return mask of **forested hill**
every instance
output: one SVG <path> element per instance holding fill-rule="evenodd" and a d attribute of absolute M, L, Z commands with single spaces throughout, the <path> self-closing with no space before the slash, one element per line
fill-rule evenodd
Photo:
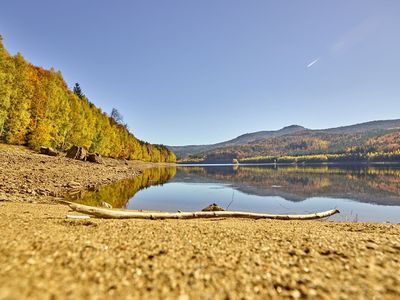
<path fill-rule="evenodd" d="M 260 131 L 252 133 L 247 133 L 239 136 L 233 139 L 223 142 L 214 144 L 204 145 L 173 146 L 167 146 L 174 152 L 178 158 L 183 158 L 192 155 L 194 155 L 212 150 L 226 147 L 243 145 L 249 143 L 253 142 L 257 140 L 264 139 L 272 137 L 277 137 L 289 134 L 292 134 L 300 131 L 307 130 L 304 127 L 296 125 L 291 125 L 275 131 Z"/>
<path fill-rule="evenodd" d="M 83 94 L 75 93 L 68 88 L 60 72 L 53 69 L 49 70 L 34 66 L 25 60 L 21 54 L 11 56 L 4 47 L 0 35 L 0 139 L 4 142 L 11 144 L 27 145 L 35 149 L 44 146 L 52 147 L 62 151 L 73 145 L 83 146 L 91 152 L 96 152 L 102 155 L 110 157 L 142 160 L 156 162 L 175 162 L 175 154 L 163 145 L 154 145 L 141 141 L 128 131 L 127 126 L 115 118 L 112 118 L 88 100 Z"/>
<path fill-rule="evenodd" d="M 262 131 L 246 134 L 225 142 L 209 145 L 170 147 L 181 161 L 192 162 L 230 162 L 234 159 L 244 162 L 273 162 L 280 161 L 284 162 L 311 161 L 319 162 L 324 161 L 359 160 L 390 161 L 400 161 L 400 120 L 384 120 L 382 121 L 375 121 L 329 129 L 312 130 L 296 125 L 288 126 L 276 131 Z"/>

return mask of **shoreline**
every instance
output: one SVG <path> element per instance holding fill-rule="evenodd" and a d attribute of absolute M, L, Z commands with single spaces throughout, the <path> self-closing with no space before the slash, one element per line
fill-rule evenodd
<path fill-rule="evenodd" d="M 283 163 L 285 162 L 279 163 L 239 163 L 203 163 L 199 162 L 187 163 L 178 161 L 176 164 L 178 166 L 255 166 L 259 165 L 266 166 L 321 166 L 386 166 L 384 165 L 393 166 L 400 166 L 400 162 L 389 161 L 385 162 L 386 161 L 378 162 L 366 162 L 358 161 L 360 162 L 355 161 L 351 162 L 352 161 L 344 162 L 309 162 L 305 163 L 293 162 Z"/>
<path fill-rule="evenodd" d="M 155 163 L 108 158 L 103 158 L 104 163 L 100 164 L 66 158 L 64 154 L 54 157 L 41 154 L 22 146 L 17 146 L 0 144 L 0 164 L 1 168 L 0 179 L 0 201 L 35 202 L 52 202 L 56 198 L 61 198 L 68 194 L 95 190 L 102 186 L 114 183 L 124 179 L 132 178 L 141 174 L 144 169 L 161 166 L 172 165 L 167 163 Z"/>
<path fill-rule="evenodd" d="M 68 206 L 57 203 L 55 199 L 72 188 L 86 190 L 137 175 L 143 170 L 160 164 L 105 159 L 104 165 L 42 155 L 23 147 L 0 144 L 0 227 L 2 231 L 0 242 L 0 299 L 118 299 L 157 298 L 190 299 L 206 298 L 287 299 L 307 298 L 316 299 L 335 299 L 376 298 L 395 299 L 400 297 L 400 275 L 397 270 L 400 263 L 400 225 L 358 222 L 253 220 L 224 218 L 195 220 L 119 220 L 91 218 L 87 220 L 65 219 L 70 212 Z"/>

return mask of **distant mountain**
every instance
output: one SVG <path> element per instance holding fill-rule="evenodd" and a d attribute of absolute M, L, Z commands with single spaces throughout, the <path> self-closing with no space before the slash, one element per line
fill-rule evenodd
<path fill-rule="evenodd" d="M 240 145 L 248 143 L 267 138 L 274 137 L 285 136 L 283 135 L 293 134 L 307 130 L 307 129 L 301 126 L 297 125 L 290 125 L 279 130 L 273 131 L 262 131 L 251 133 L 247 133 L 240 136 L 234 139 L 216 145 L 230 146 L 228 145 Z"/>
<path fill-rule="evenodd" d="M 246 144 L 252 142 L 263 139 L 271 137 L 277 137 L 282 136 L 288 134 L 293 134 L 300 131 L 304 131 L 308 129 L 301 126 L 295 125 L 291 125 L 275 131 L 260 131 L 252 133 L 247 133 L 239 136 L 231 140 L 219 143 L 206 145 L 198 145 L 176 146 L 166 146 L 174 152 L 177 158 L 181 158 L 186 157 L 190 155 L 195 155 L 204 152 L 223 147 Z"/>
<path fill-rule="evenodd" d="M 341 134 L 346 133 L 357 133 L 371 131 L 381 130 L 385 130 L 400 129 L 400 119 L 397 119 L 393 120 L 382 120 L 366 122 L 348 126 L 344 126 L 335 128 L 331 128 L 323 130 L 320 130 L 329 133 L 337 133 Z"/>
<path fill-rule="evenodd" d="M 231 162 L 233 157 L 240 159 L 263 156 L 308 155 L 326 153 L 341 153 L 355 151 L 367 152 L 374 151 L 388 152 L 400 149 L 400 119 L 395 120 L 387 120 L 375 121 L 334 128 L 312 130 L 298 125 L 291 125 L 275 131 L 260 131 L 252 133 L 247 133 L 230 140 L 216 144 L 204 145 L 172 146 L 167 147 L 176 154 L 178 159 L 186 161 L 210 161 Z"/>

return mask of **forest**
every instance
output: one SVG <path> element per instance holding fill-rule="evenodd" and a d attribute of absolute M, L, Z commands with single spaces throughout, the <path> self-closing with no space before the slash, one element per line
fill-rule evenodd
<path fill-rule="evenodd" d="M 25 145 L 36 150 L 42 146 L 54 148 L 63 152 L 73 145 L 85 147 L 90 152 L 97 153 L 108 157 L 155 162 L 174 162 L 176 158 L 173 152 L 169 150 L 163 145 L 156 145 L 147 143 L 136 138 L 118 117 L 106 113 L 92 103 L 81 91 L 79 85 L 75 86 L 74 91 L 68 88 L 60 72 L 52 68 L 48 70 L 33 65 L 26 61 L 21 54 L 10 55 L 3 45 L 2 37 L 0 35 L 0 140 L 8 144 Z"/>
<path fill-rule="evenodd" d="M 400 162 L 400 150 L 390 152 L 369 152 L 365 153 L 357 152 L 352 152 L 336 154 L 323 154 L 291 156 L 290 155 L 278 156 L 263 156 L 249 157 L 241 159 L 240 160 L 241 163 L 324 163 L 331 162 L 329 163 L 356 162 Z"/>
<path fill-rule="evenodd" d="M 244 163 L 304 163 L 347 162 L 400 162 L 400 132 L 399 128 L 381 129 L 372 129 L 350 132 L 333 132 L 306 130 L 279 136 L 256 140 L 245 144 L 233 145 L 229 145 L 185 157 L 178 159 L 179 162 L 231 163 L 233 161 Z"/>

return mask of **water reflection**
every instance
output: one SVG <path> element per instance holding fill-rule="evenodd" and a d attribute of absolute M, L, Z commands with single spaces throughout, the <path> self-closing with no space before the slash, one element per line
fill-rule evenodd
<path fill-rule="evenodd" d="M 400 167 L 376 166 L 372 167 L 364 166 L 317 166 L 313 167 L 297 166 L 278 167 L 274 166 L 185 166 L 162 168 L 156 168 L 145 170 L 141 176 L 103 187 L 99 192 L 88 192 L 77 202 L 98 206 L 104 201 L 109 203 L 114 207 L 122 207 L 133 209 L 172 211 L 192 211 L 199 210 L 214 202 L 230 210 L 236 210 L 275 213 L 306 213 L 330 209 L 337 207 L 343 212 L 339 215 L 332 218 L 336 220 L 394 222 L 400 222 Z"/>
<path fill-rule="evenodd" d="M 101 202 L 106 202 L 117 208 L 125 207 L 129 200 L 139 191 L 147 188 L 153 186 L 161 185 L 169 181 L 176 173 L 176 167 L 164 167 L 162 168 L 153 168 L 144 170 L 141 175 L 130 179 L 126 179 L 110 185 L 105 186 L 99 189 L 99 191 L 93 192 L 87 192 L 82 195 L 83 196 L 74 202 L 94 206 L 101 206 Z"/>
<path fill-rule="evenodd" d="M 196 167 L 180 167 L 173 181 L 178 182 L 215 182 L 227 184 L 231 184 L 234 189 L 250 195 L 267 196 L 279 196 L 290 201 L 302 201 L 312 197 L 344 198 L 369 203 L 384 205 L 400 205 L 400 168 L 379 166 L 372 167 L 356 165 L 357 166 L 317 166 L 313 167 L 291 166 L 232 166 Z"/>

